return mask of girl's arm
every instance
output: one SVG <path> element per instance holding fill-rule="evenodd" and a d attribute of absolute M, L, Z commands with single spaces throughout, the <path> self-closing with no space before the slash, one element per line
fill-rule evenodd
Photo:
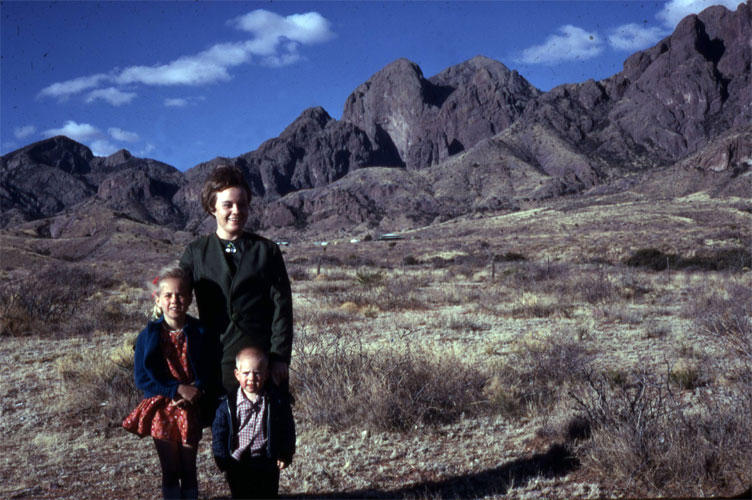
<path fill-rule="evenodd" d="M 134 378 L 137 388 L 144 392 L 146 397 L 161 395 L 175 399 L 180 383 L 169 375 L 163 356 L 159 348 L 158 337 L 153 330 L 154 323 L 150 323 L 141 333 L 137 340 L 134 358 Z"/>

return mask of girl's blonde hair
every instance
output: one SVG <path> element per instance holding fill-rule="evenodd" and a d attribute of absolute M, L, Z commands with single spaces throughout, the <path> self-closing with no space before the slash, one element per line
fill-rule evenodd
<path fill-rule="evenodd" d="M 151 296 L 153 300 L 160 292 L 163 281 L 167 279 L 180 279 L 190 290 L 192 287 L 192 280 L 190 272 L 176 265 L 170 265 L 161 269 L 158 274 L 151 283 Z M 163 312 L 155 300 L 151 315 L 151 321 L 155 320 L 162 316 Z"/>

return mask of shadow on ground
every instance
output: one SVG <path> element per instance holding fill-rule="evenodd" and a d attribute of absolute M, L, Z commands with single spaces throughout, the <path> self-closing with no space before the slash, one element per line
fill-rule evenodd
<path fill-rule="evenodd" d="M 359 498 L 470 498 L 505 494 L 510 487 L 522 487 L 535 477 L 550 478 L 563 476 L 576 469 L 579 464 L 565 445 L 555 444 L 545 453 L 536 454 L 531 457 L 519 459 L 496 468 L 435 481 L 423 482 L 401 488 L 390 490 L 365 489 L 340 493 L 328 493 L 313 495 L 295 495 L 288 498 L 328 498 L 332 499 Z"/>

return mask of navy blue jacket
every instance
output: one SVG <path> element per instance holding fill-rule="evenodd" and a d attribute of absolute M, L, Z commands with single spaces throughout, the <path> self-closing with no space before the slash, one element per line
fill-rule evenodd
<path fill-rule="evenodd" d="M 175 400 L 180 382 L 172 376 L 160 347 L 160 337 L 164 316 L 157 320 L 149 322 L 139 335 L 136 342 L 134 360 L 134 378 L 137 388 L 143 392 L 145 398 L 161 395 Z M 188 349 L 188 358 L 195 378 L 194 385 L 203 391 L 202 406 L 207 408 L 201 413 L 208 411 L 213 412 L 219 385 L 219 373 L 212 369 L 213 365 L 211 358 L 216 356 L 207 345 L 206 336 L 204 329 L 196 318 L 187 315 L 184 331 L 187 339 Z M 208 423 L 206 418 L 202 418 L 202 422 Z"/>
<path fill-rule="evenodd" d="M 266 415 L 267 443 L 266 452 L 267 458 L 274 460 L 281 460 L 289 464 L 295 452 L 296 442 L 295 427 L 291 407 L 290 396 L 275 388 L 269 386 L 266 392 L 268 400 L 268 406 Z M 230 460 L 234 460 L 231 455 L 237 429 L 237 408 L 236 404 L 237 390 L 220 400 L 212 426 L 212 448 L 215 461 L 220 470 L 225 471 Z"/>

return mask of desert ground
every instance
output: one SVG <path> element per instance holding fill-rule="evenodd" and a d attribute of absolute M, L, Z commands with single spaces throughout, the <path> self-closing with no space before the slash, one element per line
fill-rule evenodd
<path fill-rule="evenodd" d="M 606 197 L 574 197 L 510 213 L 476 215 L 399 233 L 402 239 L 384 242 L 372 237 L 384 231 L 331 235 L 265 234 L 291 243 L 283 248 L 294 295 L 296 336 L 291 373 L 299 447 L 292 466 L 282 473 L 281 495 L 293 498 L 500 498 L 702 497 L 739 495 L 752 485 L 752 203 L 748 198 L 713 198 L 704 194 L 656 201 L 625 194 Z M 120 422 L 141 397 L 132 384 L 132 345 L 149 312 L 147 284 L 157 268 L 177 259 L 193 236 L 99 212 L 87 218 L 38 222 L 0 233 L 0 328 L 1 468 L 0 495 L 4 498 L 159 498 L 160 473 L 152 443 L 121 430 Z M 207 429 L 199 449 L 200 496 L 213 499 L 230 495 L 210 456 L 211 436 Z M 65 224 L 58 238 L 48 237 L 49 224 Z"/>

